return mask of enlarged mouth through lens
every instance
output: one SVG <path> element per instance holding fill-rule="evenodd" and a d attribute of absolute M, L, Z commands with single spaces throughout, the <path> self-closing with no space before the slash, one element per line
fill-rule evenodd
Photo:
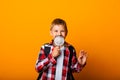
<path fill-rule="evenodd" d="M 62 46 L 64 43 L 64 38 L 61 36 L 56 36 L 54 39 L 54 44 L 57 46 Z"/>

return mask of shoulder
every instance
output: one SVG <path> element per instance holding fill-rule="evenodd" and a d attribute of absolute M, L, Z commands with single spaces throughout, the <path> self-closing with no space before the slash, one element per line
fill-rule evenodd
<path fill-rule="evenodd" d="M 70 51 L 71 49 L 74 53 L 75 49 L 74 46 L 71 44 L 67 42 L 65 42 L 65 46 L 69 48 Z"/>
<path fill-rule="evenodd" d="M 75 47 L 71 44 L 67 42 L 65 42 L 65 46 L 74 48 Z"/>
<path fill-rule="evenodd" d="M 50 44 L 48 43 L 44 43 L 43 46 L 50 46 Z"/>
<path fill-rule="evenodd" d="M 42 48 L 47 47 L 51 47 L 53 45 L 50 43 L 44 43 L 42 46 Z"/>

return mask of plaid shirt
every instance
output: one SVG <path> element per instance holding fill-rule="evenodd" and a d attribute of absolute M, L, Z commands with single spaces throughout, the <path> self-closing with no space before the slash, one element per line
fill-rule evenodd
<path fill-rule="evenodd" d="M 51 43 L 44 45 L 41 47 L 38 59 L 36 63 L 36 67 L 35 67 L 37 72 L 39 72 L 43 71 L 43 73 L 40 80 L 55 80 L 56 66 L 57 65 L 56 62 L 56 58 L 53 58 L 51 54 L 54 48 L 53 44 L 53 40 Z M 62 76 L 62 80 L 71 80 L 70 77 L 69 75 L 68 77 L 68 73 L 70 73 L 70 68 L 72 71 L 73 72 L 80 72 L 82 70 L 83 66 L 80 65 L 77 60 L 76 53 L 75 49 L 73 49 L 73 55 L 71 61 L 72 59 L 70 67 L 68 67 L 70 62 L 69 63 L 70 52 L 68 47 L 71 45 L 65 42 L 64 58 L 64 59 L 63 62 Z M 44 49 L 44 48 L 45 46 L 50 47 L 50 52 L 47 57 L 45 54 Z"/>

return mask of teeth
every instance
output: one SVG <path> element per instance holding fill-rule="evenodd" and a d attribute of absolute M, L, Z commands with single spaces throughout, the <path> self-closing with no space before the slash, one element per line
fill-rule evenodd
<path fill-rule="evenodd" d="M 56 46 L 62 46 L 64 43 L 64 38 L 61 36 L 57 36 L 56 38 L 55 36 L 54 42 Z"/>

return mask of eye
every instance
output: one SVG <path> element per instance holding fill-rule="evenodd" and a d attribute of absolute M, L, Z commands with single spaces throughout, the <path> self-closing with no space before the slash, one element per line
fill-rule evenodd
<path fill-rule="evenodd" d="M 53 31 L 56 32 L 58 32 L 58 30 Z"/>
<path fill-rule="evenodd" d="M 65 30 L 60 31 L 63 32 L 65 32 Z"/>

